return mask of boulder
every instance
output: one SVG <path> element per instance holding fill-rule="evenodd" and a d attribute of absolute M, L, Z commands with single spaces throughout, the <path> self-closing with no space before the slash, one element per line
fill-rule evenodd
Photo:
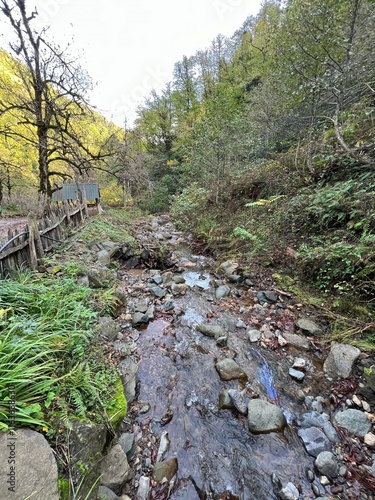
<path fill-rule="evenodd" d="M 238 364 L 234 360 L 227 358 L 218 362 L 215 367 L 218 372 L 221 379 L 226 381 L 230 380 L 239 379 L 243 379 L 247 378 L 246 374 Z"/>
<path fill-rule="evenodd" d="M 249 428 L 252 433 L 264 433 L 282 431 L 287 424 L 286 419 L 281 409 L 277 406 L 261 399 L 254 399 L 249 402 L 248 407 L 248 418 Z"/>
<path fill-rule="evenodd" d="M 120 444 L 116 444 L 108 453 L 101 462 L 101 471 L 100 484 L 107 487 L 117 494 L 121 494 L 122 488 L 124 484 L 132 479 L 133 475 L 132 471 L 128 463 L 126 455 Z"/>
<path fill-rule="evenodd" d="M 76 419 L 70 419 L 71 430 L 69 434 L 69 447 L 72 458 L 71 468 L 73 481 L 76 486 L 82 481 L 83 475 L 83 471 L 85 471 L 86 477 L 84 483 L 84 487 L 88 490 L 95 481 L 96 467 L 96 465 L 103 452 L 107 438 L 107 430 L 105 424 L 97 424 L 87 421 L 82 422 Z M 91 479 L 92 483 L 90 484 Z"/>
<path fill-rule="evenodd" d="M 325 373 L 329 376 L 333 378 L 347 378 L 351 375 L 354 363 L 357 360 L 361 353 L 359 349 L 353 346 L 345 344 L 336 344 L 331 347 L 330 352 L 324 363 L 323 369 Z"/>
<path fill-rule="evenodd" d="M 138 381 L 138 373 L 139 369 L 137 364 L 130 358 L 126 358 L 118 364 L 118 368 L 123 385 L 124 389 L 124 393 L 127 401 L 129 403 L 133 402 L 135 399 L 136 390 Z"/>
<path fill-rule="evenodd" d="M 6 499 L 23 500 L 29 498 L 55 500 L 59 500 L 58 487 L 58 470 L 54 454 L 47 441 L 43 435 L 30 429 L 17 429 L 14 434 L 10 434 L 0 433 L 0 499 Z"/>
<path fill-rule="evenodd" d="M 305 318 L 301 318 L 296 321 L 296 326 L 300 328 L 305 334 L 313 336 L 320 337 L 323 335 L 323 331 L 318 324 L 309 319 Z"/>
<path fill-rule="evenodd" d="M 371 430 L 372 426 L 370 421 L 365 413 L 359 410 L 353 409 L 349 409 L 338 413 L 334 416 L 334 423 L 346 429 L 351 433 L 355 435 L 364 437 Z"/>

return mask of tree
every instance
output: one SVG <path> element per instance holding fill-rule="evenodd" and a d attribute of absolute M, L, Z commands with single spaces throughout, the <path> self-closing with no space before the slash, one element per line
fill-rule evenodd
<path fill-rule="evenodd" d="M 14 40 L 9 45 L 16 59 L 15 68 L 19 83 L 12 86 L 6 86 L 1 89 L 3 98 L 0 104 L 0 114 L 8 116 L 0 133 L 28 144 L 37 149 L 39 195 L 43 204 L 49 200 L 54 189 L 53 178 L 62 179 L 72 176 L 71 170 L 80 175 L 89 169 L 93 162 L 101 159 L 101 148 L 96 147 L 94 153 L 85 138 L 86 134 L 82 126 L 82 119 L 91 113 L 88 102 L 88 92 L 91 88 L 91 80 L 75 58 L 70 57 L 67 49 L 63 50 L 47 39 L 47 27 L 38 32 L 32 25 L 37 15 L 36 10 L 28 13 L 25 0 L 0 0 L 0 11 L 8 20 L 13 30 Z"/>

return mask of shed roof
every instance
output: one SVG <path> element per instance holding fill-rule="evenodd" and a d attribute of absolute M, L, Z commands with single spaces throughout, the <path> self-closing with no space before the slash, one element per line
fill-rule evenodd
<path fill-rule="evenodd" d="M 87 200 L 95 200 L 100 198 L 100 194 L 99 187 L 97 183 L 85 183 L 79 184 L 74 183 L 70 184 L 63 184 L 62 189 L 55 191 L 52 196 L 52 201 L 56 202 L 61 201 L 75 200 L 79 199 L 78 194 L 78 190 L 83 191 L 84 187 L 86 191 L 86 196 Z"/>

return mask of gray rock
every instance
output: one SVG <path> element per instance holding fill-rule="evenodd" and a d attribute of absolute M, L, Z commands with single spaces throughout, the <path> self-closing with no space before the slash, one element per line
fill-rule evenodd
<path fill-rule="evenodd" d="M 328 416 L 323 415 L 315 411 L 308 411 L 303 414 L 298 420 L 298 425 L 303 428 L 316 427 L 323 428 L 325 424 L 328 420 Z"/>
<path fill-rule="evenodd" d="M 98 498 L 101 500 L 120 500 L 120 497 L 119 497 L 110 489 L 105 486 L 100 486 L 98 490 Z"/>
<path fill-rule="evenodd" d="M 246 329 L 247 327 L 243 320 L 239 319 L 236 323 L 236 325 L 235 325 L 237 329 Z"/>
<path fill-rule="evenodd" d="M 150 286 L 149 289 L 152 294 L 156 297 L 158 298 L 162 298 L 165 297 L 166 293 L 164 290 L 157 286 Z"/>
<path fill-rule="evenodd" d="M 116 444 L 103 459 L 101 463 L 101 471 L 100 484 L 109 488 L 117 494 L 121 494 L 121 491 L 124 484 L 132 479 L 133 475 L 132 471 L 128 463 L 126 455 L 120 444 Z"/>
<path fill-rule="evenodd" d="M 178 461 L 176 457 L 172 459 L 167 461 L 158 462 L 154 465 L 152 474 L 153 478 L 156 482 L 161 483 L 165 477 L 169 481 L 174 477 L 178 470 Z"/>
<path fill-rule="evenodd" d="M 331 377 L 336 378 L 347 378 L 351 375 L 354 363 L 360 355 L 360 350 L 354 346 L 343 344 L 336 344 L 331 347 L 330 352 L 324 363 L 323 369 L 326 374 Z"/>
<path fill-rule="evenodd" d="M 293 363 L 292 368 L 293 368 L 297 370 L 304 370 L 306 367 L 306 363 L 305 359 L 301 358 L 295 358 Z"/>
<path fill-rule="evenodd" d="M 280 490 L 279 494 L 279 498 L 282 500 L 298 500 L 300 497 L 298 489 L 297 489 L 293 483 L 289 482 Z"/>
<path fill-rule="evenodd" d="M 219 299 L 226 297 L 230 292 L 230 287 L 227 285 L 222 285 L 218 287 L 215 292 L 215 296 L 218 300 Z"/>
<path fill-rule="evenodd" d="M 310 349 L 311 345 L 309 341 L 303 337 L 299 335 L 293 334 L 287 332 L 283 332 L 283 336 L 288 343 L 290 345 L 306 351 Z"/>
<path fill-rule="evenodd" d="M 135 305 L 135 311 L 138 312 L 142 313 L 146 313 L 147 310 L 149 306 L 149 301 L 147 300 L 143 300 L 139 302 Z"/>
<path fill-rule="evenodd" d="M 289 370 L 289 374 L 292 378 L 296 380 L 301 381 L 304 379 L 305 375 L 304 373 L 300 371 L 293 368 L 290 368 Z"/>
<path fill-rule="evenodd" d="M 163 431 L 161 436 L 157 455 L 156 460 L 157 462 L 161 462 L 168 451 L 169 450 L 170 442 L 169 438 L 168 433 L 167 431 Z"/>
<path fill-rule="evenodd" d="M 240 265 L 236 262 L 232 261 L 226 261 L 221 264 L 218 269 L 218 272 L 227 275 L 227 276 L 235 274 L 239 266 Z"/>
<path fill-rule="evenodd" d="M 338 425 L 346 429 L 351 433 L 355 435 L 364 437 L 371 430 L 372 426 L 370 421 L 365 413 L 359 410 L 353 409 L 349 409 L 344 411 L 337 413 L 334 418 L 334 422 Z"/>
<path fill-rule="evenodd" d="M 149 322 L 149 318 L 147 314 L 141 312 L 137 312 L 133 314 L 132 315 L 131 319 L 133 327 L 134 326 L 138 326 L 142 324 L 146 324 Z"/>
<path fill-rule="evenodd" d="M 136 389 L 138 381 L 138 366 L 131 358 L 127 358 L 119 363 L 118 368 L 123 385 L 124 391 L 125 396 L 128 403 L 133 402 L 135 399 Z"/>
<path fill-rule="evenodd" d="M 174 310 L 174 306 L 173 302 L 169 301 L 168 301 L 166 302 L 165 302 L 164 306 L 164 310 L 167 312 Z"/>
<path fill-rule="evenodd" d="M 248 410 L 247 404 L 241 392 L 239 391 L 234 389 L 230 389 L 229 391 L 228 389 L 228 394 L 232 401 L 234 406 L 238 411 L 240 413 L 244 415 L 246 415 Z"/>
<path fill-rule="evenodd" d="M 249 428 L 252 433 L 262 433 L 282 431 L 285 427 L 287 423 L 284 415 L 282 411 L 279 407 L 261 399 L 254 399 L 249 402 L 248 407 L 248 418 Z"/>
<path fill-rule="evenodd" d="M 118 442 L 127 456 L 127 458 L 129 461 L 133 458 L 135 451 L 135 441 L 134 434 L 130 433 L 124 433 L 119 436 Z"/>
<path fill-rule="evenodd" d="M 273 291 L 266 291 L 265 290 L 264 295 L 268 303 L 269 302 L 271 304 L 275 304 L 279 299 L 279 297 L 277 293 Z"/>
<path fill-rule="evenodd" d="M 187 284 L 179 284 L 173 283 L 171 286 L 171 291 L 174 296 L 180 295 L 184 295 L 188 289 L 189 288 Z"/>
<path fill-rule="evenodd" d="M 151 320 L 155 318 L 155 304 L 154 306 L 153 304 L 149 306 L 146 312 L 146 316 L 147 316 L 149 320 Z"/>
<path fill-rule="evenodd" d="M 153 276 L 152 281 L 157 285 L 159 285 L 163 283 L 163 277 L 159 274 L 157 274 Z"/>
<path fill-rule="evenodd" d="M 1 432 L 0 435 L 0 498 L 4 499 L 24 500 L 27 498 L 58 500 L 58 473 L 56 461 L 53 453 L 47 441 L 42 434 L 29 429 L 17 429 L 15 436 Z"/>
<path fill-rule="evenodd" d="M 259 341 L 261 336 L 261 332 L 260 331 L 255 329 L 252 329 L 247 332 L 249 340 L 252 343 L 258 342 Z"/>
<path fill-rule="evenodd" d="M 229 282 L 237 284 L 237 283 L 241 283 L 243 280 L 243 279 L 240 275 L 234 274 L 229 274 L 231 275 L 227 275 Z"/>
<path fill-rule="evenodd" d="M 75 419 L 71 419 L 70 424 L 72 428 L 69 435 L 69 448 L 72 459 L 71 467 L 73 480 L 76 486 L 81 482 L 83 477 L 82 465 L 85 471 L 92 471 L 94 477 L 96 470 L 96 465 L 98 461 L 98 456 L 102 455 L 107 439 L 107 430 L 105 424 L 96 424 L 89 422 L 81 422 Z M 84 485 L 88 490 L 90 486 L 86 478 Z M 92 479 L 94 483 L 97 476 Z M 81 487 L 81 492 L 83 492 Z"/>
<path fill-rule="evenodd" d="M 323 451 L 331 451 L 331 443 L 323 432 L 319 429 L 315 427 L 308 428 L 299 429 L 298 434 L 303 441 L 306 450 L 309 455 L 316 457 Z"/>
<path fill-rule="evenodd" d="M 330 451 L 325 451 L 320 453 L 317 457 L 315 461 L 315 465 L 321 474 L 334 478 L 338 476 L 338 465 L 337 461 L 335 457 Z"/>
<path fill-rule="evenodd" d="M 216 344 L 220 347 L 224 347 L 226 346 L 228 341 L 228 336 L 226 335 L 222 335 L 224 336 L 217 337 L 216 340 Z"/>
<path fill-rule="evenodd" d="M 212 324 L 208 323 L 203 323 L 199 325 L 198 325 L 196 329 L 205 336 L 213 338 L 218 338 L 224 336 L 225 336 L 225 332 L 223 328 L 219 325 Z"/>
<path fill-rule="evenodd" d="M 109 267 L 111 262 L 111 253 L 106 250 L 102 250 L 97 253 L 97 260 L 101 265 Z"/>
<path fill-rule="evenodd" d="M 162 280 L 163 284 L 169 284 L 173 281 L 173 277 L 174 277 L 173 273 L 169 271 L 166 271 L 162 276 Z"/>
<path fill-rule="evenodd" d="M 137 496 L 136 500 L 147 500 L 149 497 L 150 482 L 151 483 L 150 477 L 145 476 L 141 476 L 139 480 L 139 485 L 137 493 Z"/>
<path fill-rule="evenodd" d="M 98 333 L 103 339 L 103 337 L 109 340 L 109 341 L 113 341 L 116 339 L 119 332 L 119 327 L 116 321 L 115 321 L 110 317 L 100 317 L 99 320 L 98 329 Z"/>
<path fill-rule="evenodd" d="M 185 284 L 186 282 L 185 278 L 184 277 L 180 275 L 177 275 L 173 277 L 173 280 L 175 284 Z"/>
<path fill-rule="evenodd" d="M 215 367 L 218 372 L 221 379 L 224 380 L 244 379 L 247 378 L 246 374 L 238 364 L 234 360 L 227 358 L 218 362 Z"/>
<path fill-rule="evenodd" d="M 316 336 L 319 337 L 323 335 L 323 330 L 313 321 L 309 319 L 305 318 L 301 318 L 296 321 L 296 325 L 305 333 L 312 336 Z"/>
<path fill-rule="evenodd" d="M 330 421 L 326 421 L 323 427 L 323 431 L 331 443 L 340 443 L 340 439 L 337 432 L 333 426 Z"/>
<path fill-rule="evenodd" d="M 219 409 L 232 409 L 234 408 L 234 404 L 232 399 L 229 395 L 228 390 L 224 389 L 220 392 L 219 397 Z"/>

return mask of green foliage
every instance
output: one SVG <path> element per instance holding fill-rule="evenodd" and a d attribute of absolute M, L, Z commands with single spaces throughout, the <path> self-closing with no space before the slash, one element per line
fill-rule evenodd
<path fill-rule="evenodd" d="M 112 397 L 111 383 L 117 378 L 115 370 L 108 365 L 95 345 L 93 327 L 96 316 L 89 289 L 79 286 L 70 278 L 43 278 L 42 282 L 39 277 L 31 273 L 20 273 L 17 280 L 3 280 L 0 290 L 0 390 L 1 397 L 0 424 L 2 429 L 7 429 L 10 425 L 18 427 L 27 425 L 49 428 L 49 421 L 57 414 L 60 419 L 66 420 L 70 414 L 86 417 L 99 412 L 98 419 L 101 411 L 104 416 L 105 409 Z M 9 403 L 13 396 L 15 401 L 15 411 L 11 413 Z"/>

